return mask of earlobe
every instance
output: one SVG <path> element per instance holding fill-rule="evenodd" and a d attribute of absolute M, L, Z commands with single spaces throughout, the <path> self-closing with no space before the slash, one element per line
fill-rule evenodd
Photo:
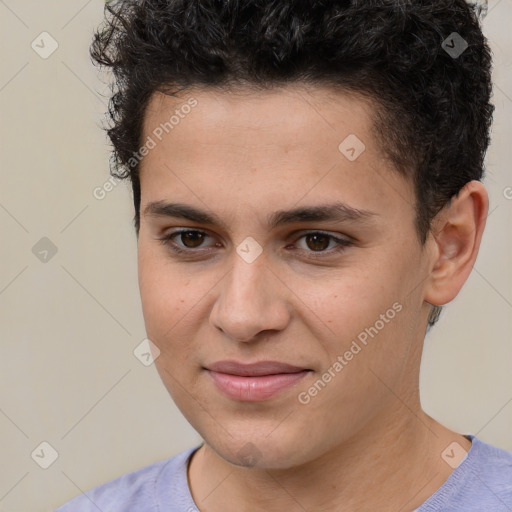
<path fill-rule="evenodd" d="M 477 257 L 488 211 L 488 194 L 483 184 L 478 181 L 470 181 L 433 220 L 429 243 L 433 244 L 431 268 L 431 273 L 426 286 L 424 300 L 433 305 L 444 305 L 454 299 L 469 276 Z"/>

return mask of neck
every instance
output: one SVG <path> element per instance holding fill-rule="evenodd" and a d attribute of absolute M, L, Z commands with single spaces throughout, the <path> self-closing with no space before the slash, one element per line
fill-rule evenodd
<path fill-rule="evenodd" d="M 188 473 L 192 496 L 201 511 L 216 512 L 227 510 L 243 510 L 247 512 L 282 510 L 298 511 L 313 510 L 345 512 L 378 510 L 382 512 L 409 512 L 418 507 L 446 481 L 452 470 L 441 457 L 441 453 L 451 442 L 456 441 L 468 451 L 471 444 L 466 438 L 447 429 L 425 414 L 418 405 L 414 412 L 399 401 L 396 409 L 374 419 L 365 430 L 335 446 L 315 459 L 287 469 L 244 468 L 227 462 L 206 444 L 195 453 L 190 462 Z"/>

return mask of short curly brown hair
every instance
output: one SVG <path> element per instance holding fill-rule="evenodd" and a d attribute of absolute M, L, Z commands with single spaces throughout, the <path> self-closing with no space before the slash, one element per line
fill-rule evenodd
<path fill-rule="evenodd" d="M 384 149 L 399 173 L 407 175 L 413 180 L 416 196 L 416 225 L 419 239 L 424 245 L 433 218 L 467 182 L 482 179 L 494 108 L 491 104 L 491 53 L 479 23 L 479 7 L 462 0 L 323 0 L 298 2 L 289 0 L 113 0 L 105 5 L 105 23 L 95 32 L 90 51 L 94 62 L 113 71 L 114 79 L 109 107 L 111 125 L 106 129 L 114 148 L 110 173 L 119 178 L 129 178 L 132 184 L 135 210 L 134 223 L 138 235 L 140 219 L 140 195 L 139 166 L 128 163 L 141 146 L 143 118 L 150 97 L 157 91 L 173 94 L 192 86 L 215 87 L 240 86 L 261 89 L 292 83 L 335 86 L 340 90 L 356 92 L 374 100 L 378 106 L 375 116 L 375 128 Z M 467 48 L 459 55 L 450 54 L 454 33 Z M 428 328 L 437 321 L 442 307 L 434 305 L 429 316 Z"/>

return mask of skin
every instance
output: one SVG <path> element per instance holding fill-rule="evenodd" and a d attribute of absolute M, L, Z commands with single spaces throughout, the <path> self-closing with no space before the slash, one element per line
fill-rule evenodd
<path fill-rule="evenodd" d="M 323 87 L 288 86 L 268 92 L 192 89 L 173 98 L 155 92 L 145 114 L 144 139 L 192 96 L 199 102 L 144 158 L 141 165 L 141 222 L 138 240 L 139 282 L 147 335 L 161 351 L 155 363 L 163 382 L 179 409 L 206 442 L 192 457 L 187 471 L 190 489 L 199 511 L 412 511 L 444 483 L 453 470 L 440 455 L 454 441 L 467 451 L 471 445 L 469 439 L 449 430 L 422 411 L 418 388 L 420 361 L 430 304 L 444 305 L 453 299 L 466 281 L 476 259 L 488 209 L 488 197 L 483 185 L 473 180 L 437 215 L 425 246 L 420 244 L 414 223 L 415 194 L 410 182 L 394 171 L 372 129 L 372 103 L 361 98 Z M 230 399 L 216 389 L 204 367 L 216 361 L 231 359 L 243 362 L 276 360 L 313 370 L 302 381 L 269 400 L 249 403 Z M 269 228 L 266 217 L 278 210 L 336 202 L 376 213 L 366 225 L 349 221 L 309 221 Z M 374 325 L 397 302 L 403 307 L 325 387 L 305 405 L 298 401 L 298 394 L 308 390 L 366 328 Z M 143 213 L 153 201 L 184 203 L 217 215 L 223 223 L 213 225 L 177 218 Z M 207 232 L 202 241 L 176 236 L 173 242 L 190 253 L 176 254 L 159 239 L 181 227 Z M 367 148 L 355 161 L 349 161 L 337 147 L 350 134 L 356 134 Z M 240 257 L 235 248 L 249 235 L 259 243 L 263 252 L 250 264 Z M 337 254 L 329 237 L 316 242 L 303 234 L 317 230 L 354 241 Z"/>

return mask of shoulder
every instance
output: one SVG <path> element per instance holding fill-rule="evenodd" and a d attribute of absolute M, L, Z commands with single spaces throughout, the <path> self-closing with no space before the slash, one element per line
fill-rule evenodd
<path fill-rule="evenodd" d="M 199 446 L 185 450 L 170 458 L 156 462 L 139 469 L 123 475 L 83 493 L 82 493 L 60 507 L 54 512 L 96 512 L 100 510 L 111 510 L 117 512 L 131 512 L 135 510 L 143 510 L 147 512 L 157 511 L 161 500 L 160 491 L 165 488 L 166 492 L 172 492 L 176 494 L 184 494 L 188 493 L 186 474 L 187 461 L 191 455 Z M 186 499 L 181 496 L 175 496 L 179 499 Z"/>
<path fill-rule="evenodd" d="M 472 440 L 476 448 L 473 469 L 473 473 L 475 477 L 475 484 L 479 485 L 482 489 L 486 488 L 494 493 L 495 496 L 506 498 L 508 507 L 512 507 L 512 452 L 490 445 L 481 441 L 474 437 Z"/>
<path fill-rule="evenodd" d="M 462 510 L 466 512 L 480 512 L 484 510 L 491 510 L 495 512 L 507 512 L 512 510 L 512 452 L 488 444 L 473 436 L 467 436 L 472 440 L 472 445 L 466 457 L 453 472 L 442 487 L 419 508 L 417 512 L 433 512 L 441 509 L 445 512 L 456 512 Z"/>

